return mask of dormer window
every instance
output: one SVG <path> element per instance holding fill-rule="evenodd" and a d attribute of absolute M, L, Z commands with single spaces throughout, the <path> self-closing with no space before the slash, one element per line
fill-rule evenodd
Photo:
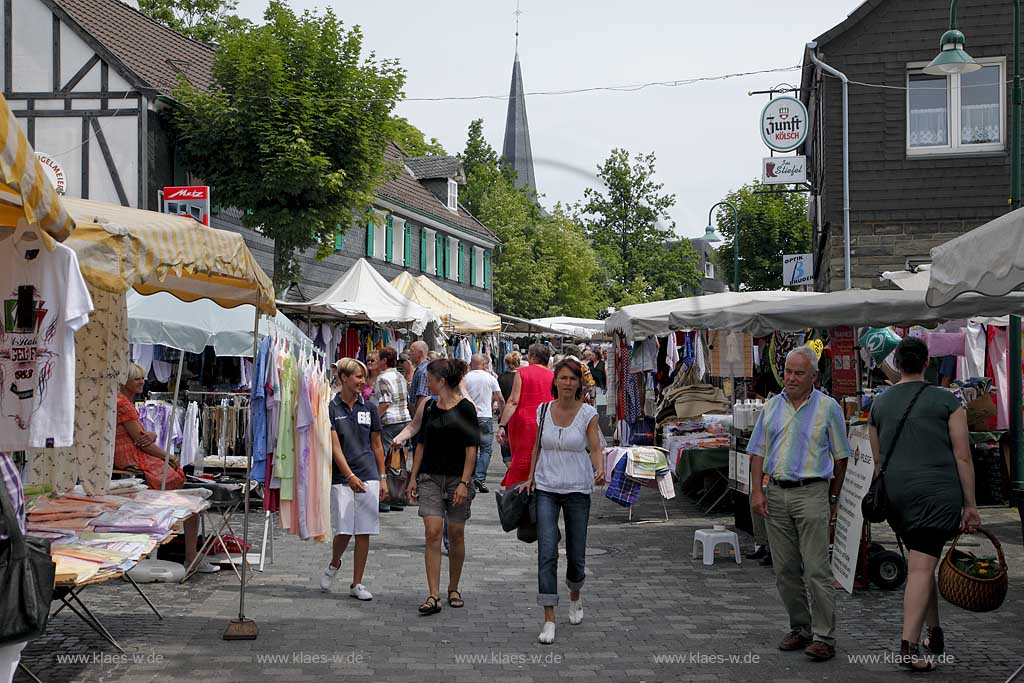
<path fill-rule="evenodd" d="M 447 182 L 447 208 L 454 212 L 458 212 L 458 183 L 454 180 L 449 178 Z"/>

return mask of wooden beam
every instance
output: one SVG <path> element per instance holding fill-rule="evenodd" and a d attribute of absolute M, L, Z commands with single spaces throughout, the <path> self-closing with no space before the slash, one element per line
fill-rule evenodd
<path fill-rule="evenodd" d="M 4 0 L 4 30 L 5 58 L 4 62 L 5 72 L 4 89 L 5 93 L 9 93 L 12 87 L 13 79 L 12 17 L 12 0 Z"/>
<path fill-rule="evenodd" d="M 138 166 L 137 208 L 149 209 L 148 200 L 149 159 L 146 153 L 149 147 L 148 142 L 149 131 L 148 120 L 148 105 L 145 99 L 140 101 L 138 124 L 138 140 L 137 144 Z"/>
<path fill-rule="evenodd" d="M 54 99 L 58 100 L 73 99 L 100 99 L 104 98 L 121 99 L 128 97 L 135 98 L 141 97 L 142 93 L 138 91 L 84 91 L 66 92 L 59 90 L 55 91 L 39 91 L 13 92 L 5 93 L 6 99 Z"/>
<path fill-rule="evenodd" d="M 90 159 L 90 119 L 86 117 L 82 119 L 82 146 L 81 161 L 82 167 L 80 196 L 84 199 L 89 199 Z"/>
<path fill-rule="evenodd" d="M 29 144 L 34 150 L 35 144 L 35 119 L 30 117 L 27 121 L 26 132 Z M 26 104 L 27 110 L 33 110 L 35 105 L 34 100 L 29 99 Z"/>
<path fill-rule="evenodd" d="M 60 90 L 63 92 L 69 92 L 84 79 L 84 78 L 100 60 L 99 55 L 94 54 Z"/>
<path fill-rule="evenodd" d="M 87 110 L 83 109 L 69 110 L 36 110 L 32 111 L 22 110 L 14 110 L 13 112 L 17 118 L 73 118 L 82 116 L 97 117 L 102 117 L 123 116 L 133 114 L 138 114 L 140 110 L 136 108 L 130 109 L 91 109 Z"/>
<path fill-rule="evenodd" d="M 101 90 L 104 94 L 109 91 L 109 65 L 105 62 L 101 62 L 101 69 L 100 73 L 101 77 Z M 109 104 L 109 99 L 103 98 L 101 102 L 101 107 L 105 109 Z"/>
<path fill-rule="evenodd" d="M 124 206 L 129 206 L 129 202 L 110 150 L 102 130 L 98 122 L 95 118 L 91 118 L 90 120 L 94 135 L 93 136 L 99 146 L 101 152 L 111 176 L 113 182 L 120 202 Z"/>
<path fill-rule="evenodd" d="M 54 90 L 59 90 L 61 78 L 60 21 L 56 15 L 51 15 L 52 19 L 52 86 Z"/>

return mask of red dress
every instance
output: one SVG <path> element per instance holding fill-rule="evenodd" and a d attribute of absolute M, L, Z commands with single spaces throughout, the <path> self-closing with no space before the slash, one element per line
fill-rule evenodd
<path fill-rule="evenodd" d="M 509 469 L 500 483 L 505 488 L 528 479 L 533 449 L 538 430 L 537 411 L 539 405 L 552 400 L 551 390 L 554 376 L 552 371 L 540 365 L 532 364 L 517 370 L 522 384 L 518 406 L 507 426 L 507 430 L 512 454 L 512 461 Z"/>
<path fill-rule="evenodd" d="M 118 393 L 114 456 L 114 467 L 119 469 L 132 468 L 143 470 L 147 485 L 150 489 L 159 490 L 161 485 L 163 466 L 162 461 L 146 453 L 136 445 L 124 426 L 124 422 L 136 421 L 141 423 L 140 416 L 131 401 L 122 394 Z M 168 466 L 165 489 L 182 489 L 186 477 L 181 469 Z"/>

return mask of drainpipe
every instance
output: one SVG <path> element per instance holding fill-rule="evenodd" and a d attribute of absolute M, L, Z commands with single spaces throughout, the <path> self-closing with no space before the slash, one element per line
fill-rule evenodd
<path fill-rule="evenodd" d="M 815 52 L 817 46 L 816 42 L 812 41 L 807 43 L 806 47 L 810 60 L 818 67 L 842 81 L 843 119 L 843 201 L 844 245 L 845 289 L 851 289 L 851 255 L 850 212 L 849 165 L 849 117 L 848 96 L 849 82 L 846 75 L 818 59 Z"/>

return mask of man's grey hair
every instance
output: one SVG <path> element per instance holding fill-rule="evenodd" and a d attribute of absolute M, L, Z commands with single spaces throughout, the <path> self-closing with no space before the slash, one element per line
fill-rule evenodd
<path fill-rule="evenodd" d="M 810 369 L 817 373 L 818 369 L 818 356 L 814 349 L 807 345 L 802 345 L 795 348 L 788 353 L 786 357 L 787 361 L 791 356 L 802 356 L 808 361 Z"/>

